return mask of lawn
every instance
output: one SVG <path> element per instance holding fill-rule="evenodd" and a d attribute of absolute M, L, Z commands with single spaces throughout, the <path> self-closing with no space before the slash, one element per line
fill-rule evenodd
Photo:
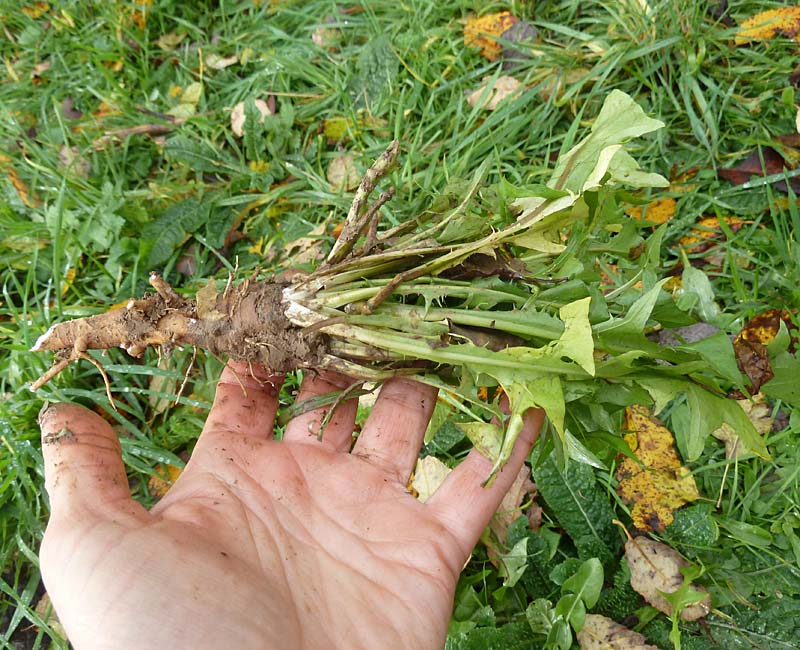
<path fill-rule="evenodd" d="M 732 338 L 741 375 L 723 389 L 744 402 L 771 455 L 763 459 L 710 436 L 693 455 L 679 435 L 675 459 L 695 480 L 697 495 L 647 535 L 673 547 L 688 561 L 693 582 L 711 592 L 711 613 L 694 622 L 669 620 L 630 587 L 630 563 L 623 558 L 626 531 L 646 530 L 620 485 L 625 457 L 635 457 L 622 436 L 637 428 L 633 396 L 607 395 L 615 409 L 568 408 L 567 424 L 577 444 L 569 461 L 553 452 L 557 435 L 550 424 L 530 459 L 537 491 L 513 504 L 514 523 L 487 533 L 461 575 L 447 648 L 570 648 L 551 633 L 581 571 L 600 566 L 602 593 L 589 609 L 638 630 L 656 647 L 800 649 L 800 399 L 795 331 L 800 300 L 800 250 L 797 245 L 800 138 L 799 8 L 757 35 L 741 30 L 747 17 L 785 4 L 749 0 L 696 2 L 646 0 L 485 3 L 374 0 L 360 4 L 321 1 L 182 3 L 166 0 L 134 2 L 0 2 L 4 70 L 0 91 L 0 524 L 0 638 L 6 648 L 67 648 L 43 595 L 36 554 L 48 513 L 36 416 L 45 401 L 77 401 L 94 408 L 117 427 L 134 497 L 153 505 L 188 458 L 210 405 L 222 360 L 189 348 L 135 360 L 118 349 L 97 357 L 110 379 L 116 411 L 106 395 L 102 376 L 90 362 L 74 363 L 35 393 L 27 387 L 50 367 L 52 356 L 28 351 L 51 324 L 101 312 L 146 293 L 153 269 L 187 297 L 214 279 L 314 265 L 334 241 L 362 175 L 393 139 L 400 142 L 399 164 L 388 178 L 396 193 L 383 210 L 386 228 L 414 219 L 445 195 L 461 201 L 480 168 L 485 186 L 531 187 L 548 181 L 558 156 L 591 126 L 609 92 L 621 90 L 666 126 L 628 145 L 642 169 L 667 177 L 669 186 L 624 194 L 632 237 L 649 237 L 647 274 L 639 277 L 607 250 L 592 268 L 561 268 L 542 284 L 554 297 L 561 283 L 580 279 L 611 291 L 666 278 L 661 298 L 691 317 L 676 335 L 694 343 L 711 329 Z M 422 454 L 454 466 L 471 446 L 444 406 Z M 504 11 L 522 22 L 502 39 L 467 45 L 463 34 L 472 19 Z M 659 403 L 659 417 L 671 431 L 686 429 L 686 398 Z M 491 90 L 509 83 L 515 90 L 490 111 Z M 288 405 L 300 377 L 291 378 L 281 398 Z"/>

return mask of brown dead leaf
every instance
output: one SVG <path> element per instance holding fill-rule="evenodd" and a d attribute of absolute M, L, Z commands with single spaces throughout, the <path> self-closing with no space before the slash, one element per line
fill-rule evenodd
<path fill-rule="evenodd" d="M 730 216 L 728 217 L 705 217 L 700 219 L 690 231 L 691 234 L 683 237 L 679 241 L 680 245 L 686 248 L 689 253 L 701 253 L 706 251 L 720 241 L 724 241 L 726 237 L 725 233 L 720 224 L 720 219 L 722 219 L 730 230 L 734 233 L 738 232 L 748 222 L 737 217 Z"/>
<path fill-rule="evenodd" d="M 684 579 L 681 569 L 690 565 L 679 553 L 669 546 L 660 542 L 643 537 L 629 539 L 625 544 L 625 555 L 631 574 L 630 584 L 632 588 L 645 598 L 648 603 L 663 613 L 671 616 L 672 606 L 661 593 L 673 593 L 681 587 Z M 710 612 L 710 594 L 703 600 L 688 606 L 681 611 L 681 619 L 685 621 L 696 620 L 705 616 Z M 692 588 L 698 591 L 706 591 L 702 586 L 692 585 Z"/>
<path fill-rule="evenodd" d="M 772 430 L 774 418 L 771 417 L 772 410 L 765 402 L 765 398 L 761 393 L 757 393 L 751 398 L 737 401 L 752 423 L 759 434 L 763 435 Z M 726 459 L 738 459 L 748 452 L 742 445 L 737 432 L 726 422 L 721 427 L 712 433 L 714 437 L 724 442 L 726 451 Z"/>
<path fill-rule="evenodd" d="M 666 198 L 658 199 L 644 206 L 630 206 L 625 210 L 628 215 L 635 219 L 644 219 L 659 225 L 668 221 L 674 216 L 677 202 L 674 198 L 668 197 Z"/>
<path fill-rule="evenodd" d="M 761 12 L 742 22 L 735 38 L 735 45 L 743 45 L 755 40 L 767 40 L 778 36 L 800 40 L 800 5 L 794 5 Z"/>
<path fill-rule="evenodd" d="M 794 328 L 789 311 L 780 309 L 772 309 L 757 315 L 749 320 L 733 341 L 733 345 L 738 367 L 750 379 L 749 394 L 757 394 L 762 385 L 774 377 L 766 346 L 772 341 L 779 332 L 782 321 L 790 331 Z M 794 337 L 790 346 L 795 347 L 796 343 Z"/>
<path fill-rule="evenodd" d="M 502 45 L 497 39 L 520 20 L 508 11 L 504 11 L 477 17 L 473 16 L 468 19 L 463 29 L 464 42 L 465 46 L 480 48 L 482 56 L 491 61 L 496 60 L 502 51 Z"/>
<path fill-rule="evenodd" d="M 751 342 L 757 342 L 763 345 L 767 345 L 772 342 L 779 332 L 782 321 L 789 331 L 795 329 L 791 315 L 787 310 L 781 309 L 770 309 L 749 319 L 746 324 L 736 337 L 736 340 L 745 340 Z"/>
<path fill-rule="evenodd" d="M 155 468 L 155 474 L 151 476 L 148 482 L 148 487 L 151 494 L 158 498 L 162 498 L 169 490 L 182 473 L 182 469 L 176 466 L 169 464 L 158 464 Z"/>
<path fill-rule="evenodd" d="M 326 173 L 326 177 L 333 191 L 351 191 L 358 187 L 360 183 L 360 177 L 353 156 L 349 154 L 335 157 L 330 162 Z"/>
<path fill-rule="evenodd" d="M 591 77 L 591 70 L 582 67 L 580 68 L 571 68 L 566 71 L 560 68 L 551 70 L 543 80 L 538 89 L 539 94 L 543 100 L 548 101 L 553 97 L 560 98 L 563 94 L 565 90 Z"/>
<path fill-rule="evenodd" d="M 242 137 L 244 133 L 244 124 L 246 119 L 245 110 L 245 102 L 243 101 L 235 105 L 231 113 L 231 127 L 234 133 L 238 137 Z M 259 99 L 255 99 L 254 103 L 261 115 L 259 123 L 263 123 L 264 119 L 268 116 L 273 114 L 266 101 Z"/>
<path fill-rule="evenodd" d="M 647 644 L 646 639 L 643 635 L 631 630 L 607 617 L 595 614 L 587 614 L 582 628 L 577 634 L 577 640 L 581 650 L 658 650 L 657 646 Z"/>
<path fill-rule="evenodd" d="M 616 476 L 619 482 L 617 492 L 626 504 L 631 505 L 631 514 L 634 524 L 638 529 L 663 531 L 673 520 L 673 512 L 680 507 L 699 498 L 699 493 L 694 479 L 689 470 L 682 466 L 675 450 L 673 435 L 658 419 L 651 415 L 649 409 L 641 406 L 631 406 L 626 408 L 625 428 L 633 432 L 625 435 L 625 439 L 637 459 L 625 457 L 617 469 Z"/>
<path fill-rule="evenodd" d="M 440 460 L 434 456 L 429 455 L 424 458 L 417 460 L 412 480 L 410 485 L 418 500 L 424 503 L 430 498 L 441 485 L 452 470 Z"/>
<path fill-rule="evenodd" d="M 0 172 L 6 175 L 11 183 L 20 199 L 26 207 L 30 208 L 37 207 L 41 204 L 34 194 L 32 195 L 27 185 L 19 176 L 12 163 L 12 158 L 0 152 Z"/>
<path fill-rule="evenodd" d="M 781 173 L 785 170 L 789 170 L 793 168 L 776 149 L 765 145 L 758 150 L 753 151 L 749 156 L 733 168 L 718 169 L 718 175 L 722 178 L 727 180 L 735 185 L 742 185 L 750 181 L 753 176 L 767 176 Z M 795 194 L 800 193 L 800 177 L 789 178 L 789 185 Z M 788 192 L 786 180 L 779 180 L 772 183 L 773 187 L 783 192 Z"/>
<path fill-rule="evenodd" d="M 493 516 L 489 524 L 492 532 L 502 545 L 507 542 L 507 532 L 511 524 L 523 514 L 520 508 L 522 502 L 536 494 L 536 488 L 530 478 L 531 473 L 529 467 L 522 465 L 513 483 L 503 498 L 497 510 Z"/>
<path fill-rule="evenodd" d="M 58 160 L 62 171 L 67 175 L 84 179 L 88 178 L 91 170 L 91 165 L 89 161 L 81 152 L 78 146 L 62 145 L 59 149 L 58 156 Z"/>
<path fill-rule="evenodd" d="M 35 611 L 57 636 L 66 641 L 67 637 L 66 631 L 61 623 L 53 606 L 48 593 L 44 592 L 35 607 Z"/>
<path fill-rule="evenodd" d="M 513 77 L 507 75 L 503 75 L 494 80 L 490 77 L 484 77 L 482 81 L 482 85 L 472 92 L 467 91 L 466 99 L 470 106 L 477 107 L 493 112 L 503 100 L 509 97 L 513 98 L 518 95 L 521 87 L 521 83 Z"/>

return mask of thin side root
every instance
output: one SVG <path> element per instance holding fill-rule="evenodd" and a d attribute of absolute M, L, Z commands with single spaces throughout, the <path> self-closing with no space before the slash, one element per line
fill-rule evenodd
<path fill-rule="evenodd" d="M 116 406 L 111 390 L 110 380 L 106 372 L 100 363 L 95 359 L 86 353 L 84 352 L 77 352 L 77 358 L 84 359 L 88 361 L 98 369 L 103 379 L 107 397 L 114 411 L 119 412 Z"/>
<path fill-rule="evenodd" d="M 30 390 L 34 392 L 38 390 L 62 371 L 71 363 L 76 360 L 79 356 L 72 356 L 58 361 L 50 368 L 38 379 L 31 384 Z"/>

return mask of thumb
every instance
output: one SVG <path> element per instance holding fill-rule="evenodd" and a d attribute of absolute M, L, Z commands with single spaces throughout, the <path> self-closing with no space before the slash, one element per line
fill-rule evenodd
<path fill-rule="evenodd" d="M 42 434 L 42 449 L 45 473 L 45 485 L 51 502 L 51 515 L 60 517 L 74 515 L 83 510 L 106 511 L 131 501 L 129 486 L 121 456 L 121 446 L 115 433 L 107 422 L 97 414 L 79 405 L 64 403 L 45 406 L 39 414 L 39 422 Z"/>

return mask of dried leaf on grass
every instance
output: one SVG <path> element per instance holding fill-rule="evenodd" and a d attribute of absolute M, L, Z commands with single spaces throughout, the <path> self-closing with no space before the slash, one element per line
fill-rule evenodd
<path fill-rule="evenodd" d="M 66 631 L 61 623 L 53 606 L 48 593 L 44 592 L 35 607 L 35 611 L 57 636 L 66 641 L 67 637 Z"/>
<path fill-rule="evenodd" d="M 793 5 L 761 12 L 743 21 L 735 38 L 735 45 L 743 45 L 755 40 L 768 40 L 778 36 L 797 39 L 800 32 L 800 5 Z"/>
<path fill-rule="evenodd" d="M 625 555 L 631 574 L 630 584 L 632 588 L 645 598 L 649 604 L 668 616 L 672 616 L 672 605 L 663 594 L 673 594 L 684 586 L 684 576 L 681 570 L 690 566 L 678 552 L 663 543 L 643 537 L 628 539 L 625 548 Z M 709 614 L 711 597 L 703 587 L 691 585 L 694 591 L 706 594 L 702 599 L 683 608 L 679 617 L 685 621 L 697 620 Z"/>
<path fill-rule="evenodd" d="M 431 455 L 417 461 L 411 485 L 412 490 L 416 493 L 416 497 L 423 503 L 429 499 L 441 485 L 452 470 L 436 457 Z"/>
<path fill-rule="evenodd" d="M 593 614 L 587 614 L 582 629 L 576 634 L 581 650 L 658 650 L 657 646 L 648 644 L 644 636 L 627 628 L 604 616 Z"/>
<path fill-rule="evenodd" d="M 20 199 L 26 207 L 30 208 L 37 207 L 41 204 L 37 197 L 33 195 L 27 185 L 19 176 L 12 164 L 12 159 L 7 155 L 0 153 L 0 173 L 5 174 L 11 183 Z"/>
<path fill-rule="evenodd" d="M 644 206 L 630 206 L 625 210 L 628 215 L 635 219 L 644 219 L 659 225 L 671 220 L 675 213 L 677 202 L 674 198 L 669 197 L 655 200 Z"/>
<path fill-rule="evenodd" d="M 777 150 L 768 145 L 752 152 L 749 156 L 733 168 L 719 169 L 717 174 L 722 178 L 727 180 L 735 185 L 742 185 L 750 181 L 753 176 L 768 176 L 781 173 L 792 168 Z M 791 177 L 789 181 L 789 185 L 795 194 L 800 194 L 800 177 Z M 788 192 L 786 180 L 779 180 L 772 183 L 773 187 L 783 192 Z"/>
<path fill-rule="evenodd" d="M 768 351 L 766 346 L 773 341 L 778 334 L 782 321 L 788 330 L 794 327 L 789 312 L 781 309 L 772 309 L 764 312 L 750 319 L 733 341 L 733 345 L 738 367 L 748 378 L 750 382 L 748 389 L 751 394 L 757 393 L 763 385 L 772 379 L 774 375 L 770 360 Z"/>
<path fill-rule="evenodd" d="M 352 155 L 346 154 L 332 159 L 329 165 L 326 173 L 326 177 L 333 191 L 351 191 L 358 187 L 360 180 L 360 175 Z"/>
<path fill-rule="evenodd" d="M 21 8 L 21 11 L 30 18 L 35 20 L 50 10 L 50 5 L 46 2 L 41 1 L 26 5 Z"/>
<path fill-rule="evenodd" d="M 720 241 L 724 241 L 726 235 L 720 224 L 722 219 L 728 228 L 734 233 L 738 232 L 747 222 L 737 217 L 730 216 L 728 217 L 704 217 L 697 221 L 694 227 L 690 230 L 690 234 L 683 237 L 679 240 L 680 245 L 686 248 L 689 253 L 701 253 L 706 251 Z"/>
<path fill-rule="evenodd" d="M 151 476 L 148 482 L 148 487 L 151 494 L 158 498 L 162 498 L 169 490 L 182 473 L 182 469 L 176 466 L 169 464 L 160 464 L 155 467 L 155 474 Z"/>
<path fill-rule="evenodd" d="M 467 102 L 473 107 L 477 106 L 485 110 L 494 111 L 503 100 L 509 97 L 515 97 L 518 93 L 522 85 L 518 80 L 513 77 L 507 75 L 503 75 L 495 79 L 488 77 L 484 77 L 481 86 L 471 92 L 467 91 Z"/>
<path fill-rule="evenodd" d="M 626 429 L 633 431 L 624 437 L 636 458 L 626 457 L 617 469 L 616 476 L 619 482 L 617 492 L 626 504 L 632 505 L 631 516 L 637 529 L 649 531 L 655 530 L 662 531 L 674 520 L 673 512 L 680 507 L 699 498 L 699 493 L 694 479 L 689 470 L 682 466 L 675 449 L 673 434 L 656 418 L 651 415 L 649 410 L 641 406 L 626 407 Z"/>
<path fill-rule="evenodd" d="M 231 113 L 231 127 L 234 133 L 238 137 L 242 137 L 244 133 L 244 125 L 246 120 L 245 107 L 245 102 L 241 101 L 235 105 Z M 255 99 L 254 103 L 261 115 L 259 122 L 263 122 L 265 118 L 273 113 L 266 101 L 259 99 Z"/>
<path fill-rule="evenodd" d="M 503 498 L 497 511 L 493 516 L 490 522 L 490 527 L 497 540 L 504 544 L 506 543 L 508 530 L 511 524 L 523 514 L 520 508 L 521 504 L 529 498 L 536 497 L 536 487 L 530 478 L 531 474 L 529 466 L 523 465 L 509 490 Z"/>
<path fill-rule="evenodd" d="M 477 17 L 470 17 L 463 28 L 464 42 L 465 46 L 478 47 L 481 51 L 481 55 L 491 61 L 496 60 L 502 51 L 502 46 L 498 38 L 520 20 L 508 11 L 504 11 Z"/>
<path fill-rule="evenodd" d="M 749 399 L 737 400 L 759 434 L 763 435 L 771 430 L 774 420 L 771 416 L 772 410 L 765 402 L 765 398 L 760 392 Z M 721 427 L 711 434 L 725 443 L 726 459 L 734 459 L 742 457 L 747 452 L 734 428 L 724 422 Z"/>

